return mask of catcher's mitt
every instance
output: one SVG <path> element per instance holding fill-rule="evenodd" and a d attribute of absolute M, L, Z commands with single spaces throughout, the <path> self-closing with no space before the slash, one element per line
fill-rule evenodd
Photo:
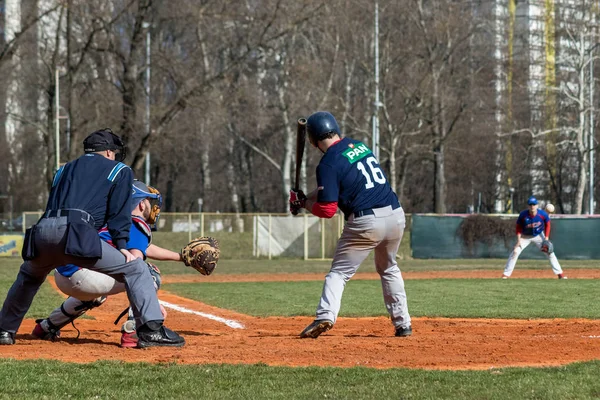
<path fill-rule="evenodd" d="M 210 275 L 216 267 L 220 254 L 219 244 L 217 240 L 211 237 L 199 237 L 194 239 L 183 248 L 180 253 L 182 259 L 186 266 L 189 266 L 195 269 L 203 275 Z"/>
<path fill-rule="evenodd" d="M 549 254 L 553 253 L 553 245 L 548 239 L 544 239 L 541 246 L 541 251 L 545 253 Z"/>

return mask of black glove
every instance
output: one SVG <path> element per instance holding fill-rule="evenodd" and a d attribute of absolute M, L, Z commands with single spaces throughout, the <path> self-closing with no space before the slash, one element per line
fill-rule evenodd
<path fill-rule="evenodd" d="M 307 198 L 303 191 L 301 190 L 294 191 L 293 188 L 290 192 L 289 205 L 290 203 L 290 211 L 293 215 L 297 215 L 300 210 L 305 207 Z"/>

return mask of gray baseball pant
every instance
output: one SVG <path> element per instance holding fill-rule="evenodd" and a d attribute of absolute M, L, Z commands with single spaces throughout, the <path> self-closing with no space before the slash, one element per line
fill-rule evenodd
<path fill-rule="evenodd" d="M 154 286 L 153 278 L 143 260 L 137 259 L 127 264 L 122 253 L 102 240 L 102 257 L 96 260 L 70 256 L 64 253 L 66 243 L 67 217 L 41 219 L 37 225 L 34 242 L 38 254 L 36 258 L 22 264 L 16 280 L 9 291 L 0 312 L 0 330 L 16 333 L 37 292 L 49 273 L 55 268 L 62 265 L 73 264 L 109 275 L 117 281 L 125 284 L 128 296 L 138 327 L 149 321 L 164 321 Z"/>
<path fill-rule="evenodd" d="M 316 320 L 328 319 L 335 323 L 341 306 L 341 300 L 346 283 L 356 272 L 361 264 L 371 252 L 375 250 L 375 265 L 381 279 L 384 302 L 393 324 L 396 328 L 400 327 L 405 328 L 409 327 L 411 321 L 408 309 L 404 282 L 396 261 L 396 255 L 405 229 L 405 215 L 402 208 L 393 209 L 389 206 L 373 210 L 376 215 L 368 215 L 357 218 L 351 216 L 348 220 L 339 239 L 330 272 L 326 276 L 321 298 L 316 313 Z"/>

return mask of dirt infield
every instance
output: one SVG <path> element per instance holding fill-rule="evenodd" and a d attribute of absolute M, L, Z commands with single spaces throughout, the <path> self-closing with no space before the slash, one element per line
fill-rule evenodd
<path fill-rule="evenodd" d="M 57 342 L 46 342 L 33 339 L 29 334 L 34 326 L 34 320 L 25 320 L 17 337 L 17 344 L 13 346 L 0 346 L 0 356 L 21 359 L 43 358 L 75 362 L 89 362 L 97 360 L 117 360 L 137 362 L 197 364 L 202 363 L 265 363 L 271 365 L 300 366 L 363 366 L 379 368 L 403 367 L 433 369 L 482 369 L 511 366 L 551 366 L 600 358 L 600 320 L 570 319 L 538 320 L 516 320 L 417 318 L 413 320 L 414 336 L 406 338 L 394 338 L 392 326 L 387 318 L 340 318 L 334 328 L 317 339 L 299 339 L 298 334 L 312 319 L 307 317 L 285 318 L 277 317 L 257 318 L 214 307 L 162 291 L 160 299 L 178 307 L 180 312 L 168 307 L 167 325 L 186 337 L 187 345 L 180 349 L 159 348 L 142 350 L 119 348 L 120 332 L 112 322 L 127 303 L 125 295 L 112 296 L 103 306 L 90 313 L 96 320 L 78 320 L 77 325 L 81 332 L 81 338 L 75 339 L 77 332 L 71 327 L 63 329 L 63 338 Z M 529 274 L 552 277 L 551 271 L 517 271 L 514 275 L 521 276 Z M 474 278 L 487 271 L 460 271 Z M 218 279 L 244 279 L 249 276 L 222 276 Z M 584 277 L 584 272 L 569 271 L 570 276 Z M 414 278 L 418 273 L 408 273 L 406 279 Z M 177 277 L 171 276 L 166 281 L 175 281 Z M 430 279 L 438 274 L 427 273 Z M 237 322 L 244 328 L 235 328 Z"/>

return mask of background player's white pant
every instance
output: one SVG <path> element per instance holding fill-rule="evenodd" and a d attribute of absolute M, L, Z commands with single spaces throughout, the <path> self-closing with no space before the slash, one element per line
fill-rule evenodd
<path fill-rule="evenodd" d="M 401 207 L 395 210 L 388 206 L 376 210 L 376 215 L 369 215 L 357 218 L 351 216 L 346 224 L 338 242 L 331 269 L 326 277 L 321 298 L 316 313 L 316 320 L 328 319 L 335 323 L 340 309 L 342 295 L 347 281 L 354 275 L 361 264 L 373 249 L 375 250 L 375 267 L 381 278 L 385 304 L 394 326 L 405 328 L 410 326 L 410 316 L 408 310 L 404 282 L 396 261 L 396 255 L 405 229 L 405 214 Z"/>
<path fill-rule="evenodd" d="M 545 236 L 542 234 L 535 236 L 521 236 L 518 242 L 509 256 L 505 267 L 504 274 L 506 276 L 511 276 L 514 269 L 519 256 L 524 249 L 532 242 L 540 249 Z M 563 273 L 563 271 L 554 252 L 548 255 L 544 253 L 549 260 L 554 274 L 558 275 Z"/>

